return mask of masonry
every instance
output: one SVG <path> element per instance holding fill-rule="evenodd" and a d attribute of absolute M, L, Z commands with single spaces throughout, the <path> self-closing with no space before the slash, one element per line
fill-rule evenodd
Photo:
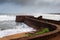
<path fill-rule="evenodd" d="M 50 20 L 49 19 L 43 19 L 43 17 L 42 16 L 40 16 L 36 18 L 36 17 L 33 16 L 27 16 L 25 15 L 25 16 L 16 16 L 16 22 L 23 22 L 26 23 L 27 25 L 34 27 L 34 28 L 37 28 L 37 29 L 40 28 L 40 25 L 42 28 L 44 25 L 45 27 L 48 26 L 48 27 L 53 27 L 53 28 L 60 28 L 59 25 L 60 25 L 60 21 Z M 57 35 L 60 35 L 58 31 L 60 31 L 60 30 L 56 29 L 56 30 L 58 30 L 58 31 L 56 31 L 56 33 L 55 34 L 52 32 L 52 35 L 43 37 L 42 40 L 44 40 L 45 39 L 48 40 L 50 38 L 50 40 L 55 39 L 57 40 L 57 37 L 59 38 Z M 53 27 L 53 25 L 56 26 L 58 25 L 58 27 Z M 38 39 L 41 39 L 41 38 L 37 37 Z M 50 26 L 49 24 L 51 24 Z M 55 36 L 57 36 L 56 38 Z M 46 39 L 47 37 L 48 39 Z M 33 40 L 32 38 L 31 40 Z M 55 29 L 52 29 L 55 30 Z M 33 38 L 36 39 L 36 38 Z M 58 34 L 56 35 L 56 34 Z M 52 35 L 54 35 L 52 36 Z M 35 26 L 34 26 L 35 25 Z M 50 33 L 49 33 L 50 34 Z M 48 34 L 47 34 L 48 35 Z"/>

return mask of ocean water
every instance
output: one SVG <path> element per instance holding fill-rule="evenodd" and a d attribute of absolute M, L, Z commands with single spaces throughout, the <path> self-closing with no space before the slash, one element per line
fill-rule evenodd
<path fill-rule="evenodd" d="M 36 31 L 36 30 L 31 27 L 30 27 L 27 25 L 23 23 L 19 23 L 15 22 L 16 18 L 16 15 L 0 15 L 0 38 L 11 35 L 19 33 L 27 32 Z M 59 21 L 60 19 L 60 15 L 56 15 L 46 14 L 42 14 L 38 15 L 32 15 L 36 17 L 37 17 L 41 15 L 42 17 L 43 15 L 43 18 L 54 20 Z"/>
<path fill-rule="evenodd" d="M 16 15 L 0 15 L 0 29 L 4 30 L 7 29 L 12 29 L 17 27 L 15 26 L 19 26 L 19 24 L 22 26 L 24 26 L 22 24 L 24 23 L 20 23 L 15 22 L 16 18 Z M 59 21 L 60 21 L 60 15 L 56 15 L 46 14 L 41 14 L 39 15 L 33 15 L 34 17 L 43 16 L 43 18 L 48 19 Z"/>
<path fill-rule="evenodd" d="M 15 22 L 16 18 L 16 15 L 0 15 L 0 29 L 4 30 L 7 29 L 12 29 L 17 27 L 15 26 L 18 26 L 20 24 L 22 25 L 24 23 L 18 23 Z M 60 15 L 56 15 L 46 14 L 39 14 L 41 15 L 34 14 L 36 15 L 33 14 L 34 17 L 43 16 L 43 18 L 48 19 L 59 21 L 60 21 Z"/>
<path fill-rule="evenodd" d="M 36 31 L 34 28 L 30 27 L 27 25 L 23 23 L 19 23 L 15 22 L 15 18 L 17 17 L 13 16 L 8 15 L 10 16 L 6 15 L 0 15 L 0 38 L 11 35 L 19 33 L 27 32 Z"/>
<path fill-rule="evenodd" d="M 17 23 L 14 21 L 4 21 L 0 22 L 0 38 L 11 35 L 19 33 L 29 32 L 36 31 L 36 30 L 31 27 L 30 27 L 27 25 L 23 23 Z"/>

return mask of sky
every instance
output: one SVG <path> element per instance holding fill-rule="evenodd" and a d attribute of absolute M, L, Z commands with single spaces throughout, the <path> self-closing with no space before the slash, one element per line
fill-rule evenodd
<path fill-rule="evenodd" d="M 28 14 L 32 13 L 36 13 L 34 14 L 39 13 L 37 14 L 42 13 L 60 13 L 60 0 L 0 0 L 0 14 L 25 14 L 23 13 L 27 14 L 30 13 Z"/>

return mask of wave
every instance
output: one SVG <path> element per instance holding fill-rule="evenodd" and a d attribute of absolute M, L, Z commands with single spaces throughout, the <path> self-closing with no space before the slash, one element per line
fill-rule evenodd
<path fill-rule="evenodd" d="M 0 15 L 0 21 L 4 21 L 15 20 L 17 18 L 14 16 L 9 15 L 11 16 L 8 15 Z"/>
<path fill-rule="evenodd" d="M 38 14 L 32 14 L 32 16 L 38 17 L 39 16 L 43 16 L 43 18 L 54 20 L 55 20 L 59 21 L 60 19 L 60 15 L 56 15 L 48 14 L 42 14 L 36 13 Z M 0 21 L 13 21 L 11 20 L 15 21 L 16 19 L 16 15 L 0 15 Z M 29 15 L 28 13 L 27 15 Z"/>

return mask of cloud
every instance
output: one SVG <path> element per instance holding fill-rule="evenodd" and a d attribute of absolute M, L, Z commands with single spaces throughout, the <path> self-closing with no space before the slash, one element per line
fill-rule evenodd
<path fill-rule="evenodd" d="M 48 5 L 50 4 L 53 5 L 51 4 L 55 5 L 60 4 L 60 0 L 0 0 L 0 3 L 11 2 L 12 4 L 12 2 L 16 4 L 23 5 Z"/>
<path fill-rule="evenodd" d="M 6 2 L 6 0 L 0 0 L 0 4 Z"/>
<path fill-rule="evenodd" d="M 6 13 L 6 14 L 10 13 L 8 14 L 13 13 L 38 13 L 36 12 L 41 13 L 39 12 L 44 13 L 48 13 L 46 12 L 51 13 L 49 12 L 53 13 L 51 12 L 56 13 L 54 12 L 58 13 L 57 12 L 59 13 L 60 11 L 60 1 L 58 0 L 0 0 L 1 3 L 5 3 L 4 4 L 0 4 L 0 14 L 4 13 L 2 14 Z M 21 5 L 22 5 L 22 6 L 21 7 Z"/>
<path fill-rule="evenodd" d="M 34 5 L 41 5 L 39 6 L 44 5 L 60 5 L 60 0 L 13 0 L 14 3 L 24 5 L 31 5 L 29 6 Z"/>

